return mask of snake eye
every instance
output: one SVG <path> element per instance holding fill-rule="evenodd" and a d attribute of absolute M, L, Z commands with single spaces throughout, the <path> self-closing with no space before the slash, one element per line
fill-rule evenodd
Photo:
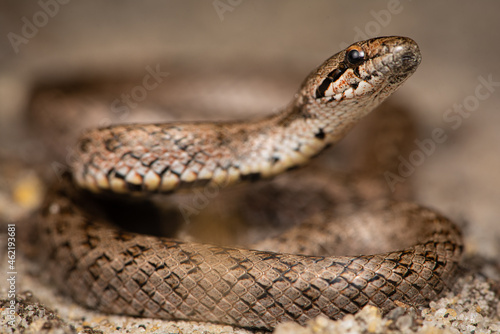
<path fill-rule="evenodd" d="M 365 54 L 363 50 L 359 47 L 357 46 L 352 46 L 346 53 L 345 60 L 347 64 L 352 66 L 356 66 L 362 63 L 365 59 Z"/>

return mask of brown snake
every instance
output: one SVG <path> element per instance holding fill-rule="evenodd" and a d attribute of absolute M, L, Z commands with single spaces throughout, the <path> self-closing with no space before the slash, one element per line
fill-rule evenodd
<path fill-rule="evenodd" d="M 434 298 L 446 287 L 456 268 L 462 251 L 461 235 L 455 226 L 444 217 L 413 204 L 398 204 L 390 209 L 409 217 L 409 224 L 421 224 L 416 244 L 406 249 L 382 254 L 354 256 L 310 256 L 231 248 L 174 240 L 124 232 L 110 225 L 104 220 L 85 211 L 70 181 L 53 189 L 41 212 L 41 234 L 51 275 L 59 288 L 79 303 L 103 312 L 136 316 L 216 322 L 251 328 L 271 329 L 283 321 L 304 322 L 319 315 L 337 319 L 348 313 L 355 313 L 367 304 L 375 305 L 385 312 L 395 307 L 397 301 L 412 305 L 423 304 Z M 291 103 L 281 112 L 260 120 L 241 122 L 142 124 L 112 126 L 86 132 L 78 142 L 78 157 L 72 167 L 72 178 L 78 186 L 96 193 L 166 193 L 188 186 L 232 184 L 242 180 L 270 177 L 305 163 L 328 145 L 339 141 L 353 125 L 391 94 L 415 71 L 421 60 L 420 52 L 414 40 L 402 37 L 383 37 L 356 43 L 331 57 L 307 77 Z"/>

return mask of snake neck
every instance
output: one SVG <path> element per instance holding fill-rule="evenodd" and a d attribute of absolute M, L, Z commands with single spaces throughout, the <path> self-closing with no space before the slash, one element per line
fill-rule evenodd
<path fill-rule="evenodd" d="M 250 127 L 248 122 L 245 126 L 245 139 L 236 143 L 238 150 L 233 161 L 242 174 L 247 175 L 268 177 L 276 175 L 288 169 L 303 165 L 326 148 L 340 141 L 351 128 L 363 117 L 367 114 L 380 102 L 367 104 L 361 103 L 321 103 L 300 91 L 295 97 L 294 101 L 283 110 L 278 113 L 256 121 Z"/>

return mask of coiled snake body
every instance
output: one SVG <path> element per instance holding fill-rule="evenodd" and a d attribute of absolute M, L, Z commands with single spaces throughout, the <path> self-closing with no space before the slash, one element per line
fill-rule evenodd
<path fill-rule="evenodd" d="M 452 223 L 435 213 L 411 204 L 400 205 L 397 210 L 420 219 L 422 226 L 417 244 L 407 249 L 377 255 L 347 256 L 310 256 L 221 247 L 123 232 L 77 206 L 72 183 L 55 188 L 41 212 L 41 235 L 52 276 L 59 289 L 70 295 L 79 303 L 104 312 L 137 316 L 208 321 L 252 328 L 272 329 L 280 322 L 290 320 L 302 323 L 321 314 L 334 319 L 355 312 L 367 304 L 376 305 L 384 311 L 394 308 L 396 300 L 413 305 L 425 303 L 443 290 L 454 272 L 462 250 L 460 233 Z M 78 144 L 79 158 L 74 161 L 72 175 L 75 184 L 92 192 L 139 193 L 170 192 L 189 185 L 228 185 L 242 180 L 270 177 L 306 162 L 328 145 L 339 141 L 351 127 L 399 87 L 416 69 L 421 60 L 418 46 L 411 39 L 400 37 L 383 37 L 356 43 L 328 59 L 308 76 L 288 107 L 278 114 L 252 122 L 143 124 L 113 126 L 85 132 Z"/>

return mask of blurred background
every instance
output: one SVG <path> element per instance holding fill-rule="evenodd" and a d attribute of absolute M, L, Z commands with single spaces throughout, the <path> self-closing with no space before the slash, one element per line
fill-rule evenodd
<path fill-rule="evenodd" d="M 27 194 L 24 181 L 32 166 L 46 164 L 47 148 L 32 133 L 27 112 L 34 89 L 39 86 L 83 77 L 89 79 L 105 76 L 143 76 L 159 70 L 166 85 L 176 78 L 178 68 L 193 68 L 220 76 L 232 72 L 237 79 L 217 87 L 208 87 L 192 73 L 181 89 L 173 86 L 169 93 L 185 102 L 178 108 L 167 105 L 161 120 L 207 118 L 230 119 L 252 114 L 266 114 L 286 104 L 305 76 L 325 59 L 356 40 L 385 35 L 411 36 L 420 46 L 424 60 L 416 73 L 394 97 L 400 104 L 408 106 L 420 128 L 417 141 L 428 139 L 436 128 L 442 128 L 446 136 L 413 172 L 410 177 L 416 188 L 417 201 L 438 210 L 459 222 L 465 229 L 467 252 L 480 254 L 488 258 L 498 258 L 500 251 L 499 203 L 500 199 L 500 38 L 499 1 L 427 1 L 392 0 L 363 2 L 337 1 L 249 1 L 241 0 L 185 1 L 93 1 L 42 0 L 29 2 L 5 1 L 0 2 L 0 157 L 0 220 L 13 221 L 38 203 Z M 212 106 L 196 109 L 195 105 L 203 105 L 205 94 L 219 94 L 222 107 Z M 126 121 L 142 119 L 141 106 L 131 109 Z M 120 114 L 110 115 L 111 121 L 120 121 Z M 240 111 L 234 112 L 231 106 L 244 104 Z M 236 102 L 232 97 L 235 90 L 241 98 Z"/>

